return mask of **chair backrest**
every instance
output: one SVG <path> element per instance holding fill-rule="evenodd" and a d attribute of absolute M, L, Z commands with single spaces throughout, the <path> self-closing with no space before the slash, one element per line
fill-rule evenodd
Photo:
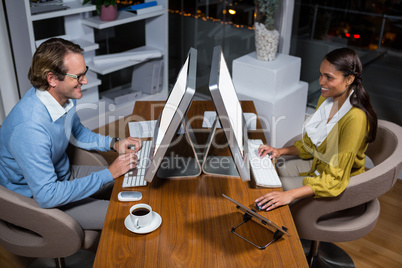
<path fill-rule="evenodd" d="M 46 258 L 57 258 L 70 256 L 80 249 L 84 240 L 84 233 L 80 225 L 70 216 L 58 209 L 44 209 L 39 206 L 33 198 L 29 198 L 14 192 L 0 185 L 0 245 L 9 251 L 17 255 L 29 257 Z"/>
<path fill-rule="evenodd" d="M 402 168 L 402 128 L 396 124 L 383 120 L 379 120 L 378 123 L 377 136 L 375 141 L 369 144 L 366 154 L 372 160 L 374 167 L 366 172 L 350 178 L 350 181 L 348 186 L 342 195 L 343 198 L 349 198 L 350 206 L 362 204 L 382 195 L 391 189 L 395 183 Z"/>
<path fill-rule="evenodd" d="M 343 193 L 336 197 L 332 198 L 315 198 L 311 197 L 302 199 L 292 204 L 291 209 L 299 234 L 303 238 L 313 240 L 321 240 L 331 232 L 330 228 L 321 228 L 320 221 L 324 218 L 329 218 L 329 215 L 342 215 L 341 211 L 347 210 L 369 202 L 384 194 L 392 188 L 402 167 L 402 128 L 396 124 L 379 119 L 376 141 L 370 144 L 368 149 L 367 154 L 374 163 L 374 167 L 363 173 L 350 178 L 349 184 Z M 347 236 L 346 230 L 344 235 Z"/>
<path fill-rule="evenodd" d="M 366 154 L 373 162 L 375 166 L 379 166 L 381 163 L 381 167 L 394 167 L 395 173 L 395 177 L 392 185 L 394 185 L 396 181 L 398 175 L 402 168 L 402 127 L 393 123 L 383 120 L 379 120 L 379 125 L 377 131 L 377 136 L 374 142 L 369 144 Z"/>

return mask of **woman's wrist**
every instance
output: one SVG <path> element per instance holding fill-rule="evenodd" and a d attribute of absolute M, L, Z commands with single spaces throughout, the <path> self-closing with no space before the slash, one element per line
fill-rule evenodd
<path fill-rule="evenodd" d="M 275 157 L 278 157 L 282 155 L 283 153 L 284 155 L 283 149 L 285 148 L 281 148 L 277 149 L 277 156 Z"/>
<path fill-rule="evenodd" d="M 290 153 L 289 148 L 287 147 L 282 147 L 284 148 L 280 148 L 279 147 L 278 152 L 279 155 L 277 156 L 285 155 L 289 155 Z"/>
<path fill-rule="evenodd" d="M 298 151 L 296 147 L 294 146 L 289 146 L 291 147 L 286 147 L 278 149 L 277 148 L 279 155 L 298 155 Z"/>

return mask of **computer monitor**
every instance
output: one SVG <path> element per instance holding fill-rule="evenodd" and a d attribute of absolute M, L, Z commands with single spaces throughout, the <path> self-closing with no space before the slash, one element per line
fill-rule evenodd
<path fill-rule="evenodd" d="M 247 144 L 248 140 L 247 131 L 247 127 L 239 99 L 238 98 L 226 63 L 220 46 L 215 46 L 213 53 L 211 68 L 209 86 L 210 93 L 217 113 L 216 119 L 213 125 L 212 130 L 208 139 L 202 168 L 205 173 L 210 174 L 228 176 L 239 176 L 244 181 L 250 181 L 250 173 L 248 155 L 248 148 Z M 231 156 L 210 156 L 209 152 L 211 148 L 216 131 L 217 120 L 219 120 L 226 138 L 231 152 Z"/>
<path fill-rule="evenodd" d="M 174 166 L 170 165 L 163 165 L 170 168 L 164 170 L 161 165 L 162 161 L 169 161 L 169 158 L 166 158 L 165 155 L 172 141 L 178 130 L 185 120 L 186 114 L 190 106 L 195 93 L 196 79 L 197 53 L 197 49 L 191 48 L 185 61 L 178 75 L 177 80 L 172 90 L 156 123 L 152 144 L 149 157 L 149 162 L 147 165 L 145 173 L 145 180 L 151 183 L 156 173 L 160 177 L 174 177 L 178 174 L 182 174 L 182 176 L 198 176 L 201 172 L 198 159 L 195 159 L 196 163 L 194 170 L 189 170 L 184 175 L 181 169 L 180 171 L 174 169 Z M 185 133 L 189 136 L 187 128 Z"/>

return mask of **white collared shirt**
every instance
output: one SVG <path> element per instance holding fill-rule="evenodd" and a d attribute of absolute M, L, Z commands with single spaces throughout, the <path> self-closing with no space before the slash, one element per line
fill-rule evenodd
<path fill-rule="evenodd" d="M 327 136 L 339 120 L 352 108 L 352 104 L 350 102 L 350 97 L 353 93 L 353 89 L 347 99 L 342 106 L 332 118 L 328 121 L 331 109 L 334 104 L 333 98 L 327 98 L 319 107 L 305 126 L 305 131 L 311 140 L 317 147 L 321 145 L 321 143 L 325 140 Z"/>
<path fill-rule="evenodd" d="M 53 122 L 54 122 L 60 118 L 65 114 L 72 108 L 74 107 L 74 102 L 70 99 L 68 99 L 64 106 L 61 106 L 55 98 L 46 90 L 42 90 L 36 89 L 35 93 L 36 95 L 46 107 L 51 117 Z"/>

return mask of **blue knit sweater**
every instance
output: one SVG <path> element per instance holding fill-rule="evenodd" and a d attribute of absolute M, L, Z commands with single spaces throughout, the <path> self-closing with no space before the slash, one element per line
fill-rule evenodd
<path fill-rule="evenodd" d="M 0 131 L 0 185 L 28 197 L 33 197 L 41 207 L 46 208 L 55 207 L 86 198 L 94 193 L 107 183 L 113 180 L 112 176 L 108 169 L 93 173 L 89 176 L 78 179 L 68 180 L 70 176 L 70 164 L 66 152 L 69 141 L 81 148 L 102 151 L 108 151 L 112 137 L 99 135 L 84 127 L 76 113 L 76 101 L 73 99 L 74 107 L 68 111 L 65 115 L 53 122 L 46 107 L 35 94 L 35 88 L 31 88 L 17 104 L 4 121 Z"/>

